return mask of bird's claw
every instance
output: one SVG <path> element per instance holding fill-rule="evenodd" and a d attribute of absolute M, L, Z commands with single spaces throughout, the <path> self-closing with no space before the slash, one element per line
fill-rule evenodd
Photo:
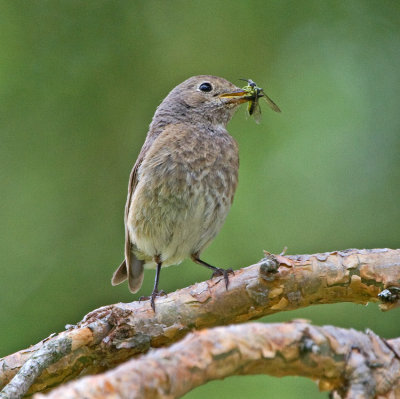
<path fill-rule="evenodd" d="M 168 294 L 163 290 L 154 290 L 150 296 L 142 296 L 139 298 L 139 302 L 147 300 L 150 300 L 153 311 L 155 312 L 155 298 L 161 296 L 165 296 Z"/>
<path fill-rule="evenodd" d="M 229 281 L 229 274 L 233 274 L 235 272 L 231 269 L 227 269 L 217 268 L 213 273 L 211 278 L 217 277 L 219 276 L 223 276 L 225 281 L 226 289 L 228 289 Z"/>

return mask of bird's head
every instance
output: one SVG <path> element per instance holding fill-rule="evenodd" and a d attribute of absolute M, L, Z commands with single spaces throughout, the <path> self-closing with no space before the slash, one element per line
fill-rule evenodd
<path fill-rule="evenodd" d="M 180 121 L 208 122 L 226 125 L 233 115 L 238 105 L 248 101 L 252 98 L 248 92 L 238 87 L 225 79 L 219 77 L 208 75 L 201 75 L 192 77 L 175 87 L 168 95 L 160 105 L 156 114 L 163 114 L 168 113 L 171 117 L 175 117 Z"/>

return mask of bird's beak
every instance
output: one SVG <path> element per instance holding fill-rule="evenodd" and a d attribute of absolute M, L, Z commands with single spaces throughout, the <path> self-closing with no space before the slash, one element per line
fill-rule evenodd
<path fill-rule="evenodd" d="M 248 93 L 250 92 L 241 89 L 237 89 L 237 90 L 219 95 L 220 98 L 228 99 L 227 103 L 234 103 L 241 104 L 250 100 L 254 97 Z"/>

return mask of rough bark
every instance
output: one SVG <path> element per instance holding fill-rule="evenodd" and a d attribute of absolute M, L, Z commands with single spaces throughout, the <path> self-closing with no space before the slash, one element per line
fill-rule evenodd
<path fill-rule="evenodd" d="M 5 386 L 21 368 L 21 373 L 17 380 L 7 387 L 0 397 L 7 398 L 7 389 L 24 394 L 27 383 L 22 390 L 21 385 L 26 373 L 35 381 L 27 393 L 43 391 L 82 374 L 95 374 L 112 367 L 137 354 L 146 352 L 149 348 L 164 346 L 183 338 L 190 330 L 243 322 L 281 311 L 295 309 L 315 304 L 346 302 L 362 303 L 382 301 L 381 310 L 388 310 L 399 305 L 400 269 L 400 250 L 383 249 L 367 250 L 350 250 L 319 254 L 286 256 L 266 254 L 265 258 L 257 264 L 238 270 L 230 278 L 229 290 L 225 289 L 223 278 L 219 277 L 182 289 L 156 300 L 156 313 L 153 312 L 148 301 L 106 306 L 90 313 L 77 325 L 28 349 L 16 353 L 0 360 L 0 387 Z M 58 361 L 54 354 L 53 347 L 63 348 Z"/>
<path fill-rule="evenodd" d="M 396 398 L 400 397 L 400 362 L 398 354 L 394 351 L 400 349 L 400 339 L 387 342 L 371 332 L 365 334 L 352 329 L 348 330 L 329 326 L 315 327 L 299 320 L 292 323 L 268 324 L 254 323 L 209 329 L 189 334 L 186 338 L 168 348 L 157 350 L 139 358 L 131 360 L 111 371 L 95 376 L 86 377 L 53 390 L 49 395 L 36 394 L 33 399 L 112 399 L 142 398 L 151 399 L 171 399 L 180 397 L 192 389 L 211 380 L 221 379 L 234 375 L 267 374 L 279 377 L 291 375 L 302 376 L 318 381 L 320 390 L 336 390 L 338 397 L 350 399 Z"/>

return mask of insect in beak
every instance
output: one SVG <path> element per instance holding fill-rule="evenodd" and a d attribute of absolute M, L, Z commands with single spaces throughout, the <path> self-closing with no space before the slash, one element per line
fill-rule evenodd
<path fill-rule="evenodd" d="M 272 99 L 268 97 L 262 88 L 258 87 L 256 83 L 250 79 L 239 79 L 247 82 L 247 86 L 243 87 L 243 90 L 248 93 L 248 111 L 249 115 L 253 116 L 258 124 L 261 116 L 261 109 L 259 104 L 259 100 L 262 96 L 273 111 L 277 112 L 281 112 L 280 108 L 278 107 Z"/>

